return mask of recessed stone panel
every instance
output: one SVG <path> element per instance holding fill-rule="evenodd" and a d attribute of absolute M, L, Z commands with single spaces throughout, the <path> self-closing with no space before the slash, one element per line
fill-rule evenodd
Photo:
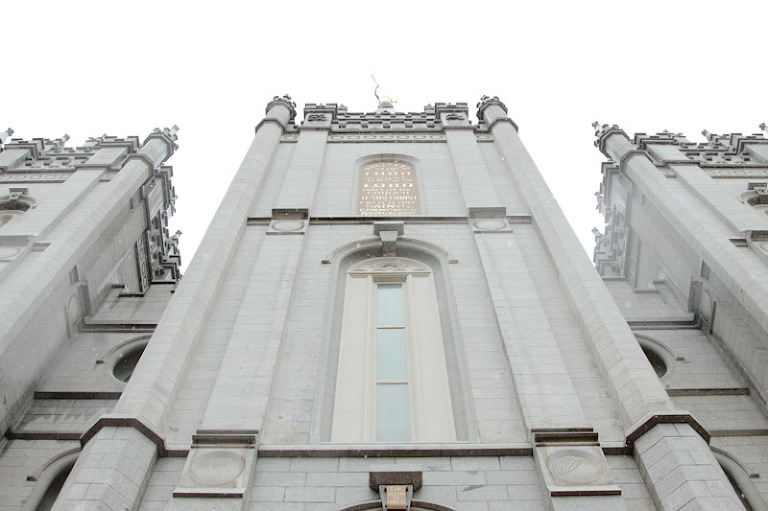
<path fill-rule="evenodd" d="M 240 497 L 248 486 L 256 452 L 253 447 L 224 447 L 212 445 L 213 446 L 193 446 L 188 455 L 182 474 L 179 485 L 173 492 L 174 497 Z"/>
<path fill-rule="evenodd" d="M 561 445 L 555 446 L 550 445 L 536 447 L 535 452 L 547 489 L 551 496 L 610 495 L 618 495 L 622 492 L 614 483 L 602 451 L 598 445 Z"/>

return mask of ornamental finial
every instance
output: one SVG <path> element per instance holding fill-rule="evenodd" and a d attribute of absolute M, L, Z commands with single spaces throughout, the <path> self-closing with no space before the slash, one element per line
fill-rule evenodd
<path fill-rule="evenodd" d="M 616 129 L 616 130 L 620 129 L 618 125 L 614 124 L 611 125 L 607 124 L 601 124 L 597 121 L 593 123 L 592 122 L 592 126 L 595 130 L 595 136 L 599 140 L 595 142 L 596 147 L 599 141 L 608 131 Z"/>

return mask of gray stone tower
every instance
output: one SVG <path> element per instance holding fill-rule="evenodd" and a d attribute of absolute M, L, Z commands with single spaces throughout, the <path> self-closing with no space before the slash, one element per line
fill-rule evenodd
<path fill-rule="evenodd" d="M 122 346 L 102 342 L 129 321 L 109 314 L 131 314 L 135 323 L 146 317 L 141 308 L 163 309 L 164 300 L 151 300 L 154 284 L 140 296 L 114 296 L 70 328 L 74 336 L 25 392 L 27 403 L 7 412 L 11 426 L 0 466 L 13 480 L 0 488 L 11 509 L 58 497 L 53 509 L 232 510 L 537 510 L 744 509 L 710 445 L 712 428 L 684 410 L 658 377 L 623 312 L 589 261 L 517 134 L 517 127 L 498 98 L 482 97 L 473 123 L 466 103 L 427 105 L 422 112 L 401 113 L 386 99 L 371 113 L 355 113 L 338 104 L 306 104 L 302 121 L 297 121 L 295 105 L 287 96 L 270 101 L 250 148 L 183 279 L 159 320 L 136 368 L 113 362 Z M 157 133 L 111 177 L 100 173 L 98 185 L 124 178 L 139 186 L 172 150 L 171 133 Z M 693 317 L 676 305 L 678 289 L 652 296 L 627 286 L 606 247 L 600 265 L 612 270 L 611 287 L 665 312 L 665 326 L 686 327 Z M 600 138 L 611 159 L 634 166 L 642 152 L 612 129 Z M 82 393 L 64 407 L 39 401 L 77 387 L 90 377 L 92 398 L 119 397 L 85 410 Z M 707 343 L 712 354 L 699 365 L 737 381 L 724 352 Z M 734 403 L 750 402 L 742 384 L 717 384 Z M 122 187 L 124 213 L 143 197 Z M 119 384 L 102 379 L 105 366 L 130 382 Z M 77 459 L 60 491 L 50 483 Z M 38 446 L 45 449 L 32 464 L 18 463 Z M 48 425 L 45 436 L 35 437 L 34 424 Z M 707 286 L 694 287 L 701 305 Z M 71 437 L 56 437 L 69 424 Z M 707 262 L 710 280 L 717 267 Z"/>
<path fill-rule="evenodd" d="M 81 148 L 66 147 L 67 136 L 57 140 L 11 139 L 12 129 L 0 134 L 0 428 L 4 437 L 0 442 L 0 509 L 47 509 L 54 492 L 45 495 L 50 483 L 69 469 L 80 451 L 80 438 L 101 414 L 112 411 L 179 278 L 177 237 L 168 234 L 167 222 L 175 200 L 170 168 L 162 165 L 175 149 L 175 129 L 152 132 L 142 144 L 136 136 L 123 139 L 105 136 L 88 140 Z"/>
<path fill-rule="evenodd" d="M 767 484 L 761 480 L 768 471 L 768 423 L 765 406 L 768 389 L 765 352 L 768 347 L 768 211 L 768 140 L 761 134 L 746 136 L 739 134 L 716 135 L 705 131 L 705 143 L 691 143 L 683 135 L 666 132 L 651 136 L 641 133 L 632 140 L 617 126 L 597 126 L 598 147 L 611 160 L 604 164 L 599 206 L 608 223 L 604 234 L 597 233 L 595 262 L 618 306 L 654 365 L 675 407 L 687 410 L 699 420 L 721 465 L 737 485 L 752 509 L 766 509 Z M 647 476 L 646 483 L 657 485 L 662 481 Z"/>

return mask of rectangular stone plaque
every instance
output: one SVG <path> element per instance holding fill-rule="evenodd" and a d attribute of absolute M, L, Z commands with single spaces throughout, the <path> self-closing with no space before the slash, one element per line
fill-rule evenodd
<path fill-rule="evenodd" d="M 386 510 L 407 510 L 407 490 L 406 486 L 387 486 L 385 491 L 386 495 Z"/>

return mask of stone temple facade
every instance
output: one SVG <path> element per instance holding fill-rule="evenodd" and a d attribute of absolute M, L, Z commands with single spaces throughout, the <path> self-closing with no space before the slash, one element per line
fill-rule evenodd
<path fill-rule="evenodd" d="M 516 127 L 499 98 L 482 97 L 473 123 L 466 103 L 428 105 L 422 112 L 400 113 L 386 99 L 371 113 L 355 113 L 338 104 L 307 104 L 301 121 L 288 96 L 271 100 L 243 162 L 182 281 L 176 239 L 166 228 L 176 198 L 165 162 L 175 150 L 175 129 L 157 130 L 144 141 L 103 137 L 71 150 L 60 140 L 19 140 L 0 132 L 0 424 L 0 510 L 395 510 L 630 510 L 766 509 L 768 466 L 765 354 L 768 347 L 768 216 L 768 138 L 711 135 L 703 146 L 669 133 L 630 139 L 618 127 L 598 126 L 598 147 L 608 156 L 598 203 L 608 223 L 605 233 L 596 232 L 595 271 L 519 138 Z"/>

